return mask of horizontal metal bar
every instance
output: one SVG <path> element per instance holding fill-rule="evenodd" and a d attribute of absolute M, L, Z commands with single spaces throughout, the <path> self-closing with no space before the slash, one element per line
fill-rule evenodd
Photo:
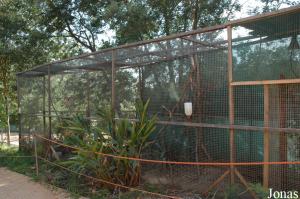
<path fill-rule="evenodd" d="M 228 129 L 240 130 L 253 131 L 261 131 L 268 130 L 272 132 L 276 132 L 295 133 L 300 133 L 300 129 L 296 128 L 286 128 L 266 127 L 253 126 L 241 125 L 235 125 L 217 124 L 203 123 L 189 122 L 169 121 L 160 121 L 160 120 L 156 122 L 157 124 L 178 126 L 195 127 L 211 128 Z M 70 119 L 74 117 L 71 116 L 65 116 L 51 115 L 45 114 L 47 115 L 39 114 L 23 114 L 21 115 L 35 116 L 58 117 L 66 119 Z M 117 120 L 126 120 L 134 122 L 138 121 L 137 119 L 117 118 L 114 119 Z M 97 117 L 85 117 L 84 115 L 84 118 L 89 119 L 96 121 L 103 121 Z"/>
<path fill-rule="evenodd" d="M 283 79 L 279 80 L 267 80 L 251 81 L 247 81 L 231 82 L 230 85 L 233 86 L 240 86 L 257 85 L 268 85 L 285 84 L 296 84 L 300 83 L 300 79 Z"/>
<path fill-rule="evenodd" d="M 200 123 L 186 122 L 166 121 L 157 121 L 157 124 L 170 125 L 179 126 L 196 127 L 211 128 L 230 129 L 240 130 L 257 131 L 263 131 L 266 129 L 273 132 L 277 132 L 294 133 L 300 133 L 300 129 L 294 128 L 284 128 L 264 127 L 253 126 L 239 125 L 230 125 L 218 124 Z M 118 118 L 114 118 L 117 120 L 121 120 L 138 121 L 137 119 L 130 119 Z"/>

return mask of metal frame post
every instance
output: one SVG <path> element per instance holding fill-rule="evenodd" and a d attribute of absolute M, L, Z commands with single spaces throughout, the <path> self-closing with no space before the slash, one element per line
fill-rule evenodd
<path fill-rule="evenodd" d="M 114 49 L 112 52 L 112 74 L 111 87 L 112 85 L 111 92 L 112 97 L 111 102 L 111 106 L 113 117 L 116 115 L 114 115 L 115 113 L 115 99 L 116 101 L 115 96 L 115 84 L 116 72 L 115 65 L 116 59 L 115 61 L 116 57 L 116 52 Z"/>
<path fill-rule="evenodd" d="M 269 92 L 269 85 L 264 85 L 264 127 L 266 127 L 264 131 L 264 163 L 265 163 L 269 162 L 270 158 L 270 130 L 268 129 L 270 125 L 269 124 L 270 117 Z M 263 186 L 264 188 L 268 188 L 269 186 L 269 166 L 268 164 L 264 164 L 263 169 Z"/>
<path fill-rule="evenodd" d="M 230 163 L 234 163 L 235 161 L 235 155 L 234 136 L 234 128 L 232 128 L 232 125 L 234 125 L 234 94 L 233 87 L 231 84 L 233 80 L 233 65 L 232 56 L 233 58 L 232 51 L 232 28 L 231 26 L 227 26 L 228 54 L 228 85 L 229 105 L 229 119 L 230 125 L 231 127 L 229 131 L 230 135 L 230 141 L 229 139 L 230 145 Z M 234 172 L 235 169 L 233 165 L 231 165 L 230 168 L 230 181 L 232 184 L 234 183 L 235 171 Z"/>
<path fill-rule="evenodd" d="M 48 138 L 51 139 L 52 137 L 52 125 L 51 110 L 51 100 L 52 102 L 51 97 L 51 81 L 50 66 L 48 66 L 48 111 L 49 125 Z"/>
<path fill-rule="evenodd" d="M 39 174 L 39 167 L 38 162 L 37 147 L 37 138 L 35 134 L 34 137 L 34 145 L 35 159 L 36 174 L 37 177 Z"/>
<path fill-rule="evenodd" d="M 46 78 L 47 77 L 43 76 L 43 105 L 42 109 L 43 107 L 42 113 L 43 111 L 43 132 L 45 136 L 46 134 Z"/>
<path fill-rule="evenodd" d="M 19 151 L 21 148 L 21 142 L 20 144 L 22 137 L 22 128 L 21 113 L 21 107 L 20 96 L 21 98 L 20 93 L 20 85 L 19 80 L 20 82 L 18 75 L 16 79 L 17 83 L 17 97 L 18 111 L 19 127 L 19 134 L 18 132 L 19 139 Z"/>
<path fill-rule="evenodd" d="M 115 131 L 114 133 L 115 117 L 116 106 L 115 91 L 115 86 L 116 70 L 115 66 L 116 64 L 116 50 L 112 50 L 112 66 L 111 71 L 112 69 L 111 73 L 112 71 L 111 77 L 112 75 L 111 80 L 111 104 L 112 120 L 113 118 L 112 123 L 112 135 L 114 135 Z"/>

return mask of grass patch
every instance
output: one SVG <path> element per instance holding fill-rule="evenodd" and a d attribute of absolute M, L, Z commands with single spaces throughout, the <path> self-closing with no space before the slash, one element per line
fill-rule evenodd
<path fill-rule="evenodd" d="M 31 154 L 24 152 L 19 151 L 18 148 L 19 147 L 9 146 L 5 144 L 0 144 L 0 167 L 6 167 L 11 170 L 20 173 L 31 177 L 36 178 L 35 171 L 35 162 L 34 157 L 21 157 L 24 156 L 31 156 Z"/>

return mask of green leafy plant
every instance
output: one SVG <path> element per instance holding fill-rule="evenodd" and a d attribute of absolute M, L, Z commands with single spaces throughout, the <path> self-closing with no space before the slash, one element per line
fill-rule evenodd
<path fill-rule="evenodd" d="M 269 193 L 268 195 L 268 190 L 261 185 L 262 184 L 256 183 L 258 184 L 249 184 L 251 189 L 256 193 L 258 198 L 264 199 L 268 197 Z"/>
<path fill-rule="evenodd" d="M 0 167 L 6 167 L 10 169 L 19 173 L 28 175 L 32 177 L 36 176 L 35 175 L 34 164 L 34 157 L 30 157 L 31 154 L 23 151 L 18 151 L 18 148 L 16 147 L 9 146 L 5 144 L 0 144 Z"/>
<path fill-rule="evenodd" d="M 224 198 L 227 199 L 238 199 L 239 197 L 239 192 L 240 194 L 239 190 L 239 187 L 235 185 L 231 185 L 227 187 L 224 193 Z"/>
<path fill-rule="evenodd" d="M 101 155 L 98 153 L 112 154 L 118 156 L 126 157 L 141 158 L 143 150 L 151 144 L 149 137 L 154 131 L 156 127 L 156 116 L 149 117 L 147 113 L 149 103 L 149 99 L 145 104 L 141 102 L 136 102 L 136 112 L 137 120 L 133 122 L 128 120 L 114 120 L 113 115 L 109 108 L 99 111 L 99 122 L 96 126 L 79 116 L 63 122 L 60 131 L 60 139 L 67 144 L 80 147 L 83 150 L 77 151 L 73 151 L 71 155 L 61 163 L 79 173 L 83 173 L 94 176 L 98 178 L 129 186 L 139 186 L 141 175 L 141 165 L 139 161 L 120 158 L 113 158 Z"/>

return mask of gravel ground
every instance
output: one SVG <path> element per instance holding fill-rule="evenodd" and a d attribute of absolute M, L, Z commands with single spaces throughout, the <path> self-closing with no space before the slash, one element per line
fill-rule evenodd
<path fill-rule="evenodd" d="M 31 181 L 33 180 L 28 177 L 8 170 L 8 169 L 4 168 L 0 168 L 0 199 L 63 199 L 70 198 L 69 194 L 60 189 L 52 189 L 52 191 L 50 186 L 43 185 L 37 182 Z"/>

